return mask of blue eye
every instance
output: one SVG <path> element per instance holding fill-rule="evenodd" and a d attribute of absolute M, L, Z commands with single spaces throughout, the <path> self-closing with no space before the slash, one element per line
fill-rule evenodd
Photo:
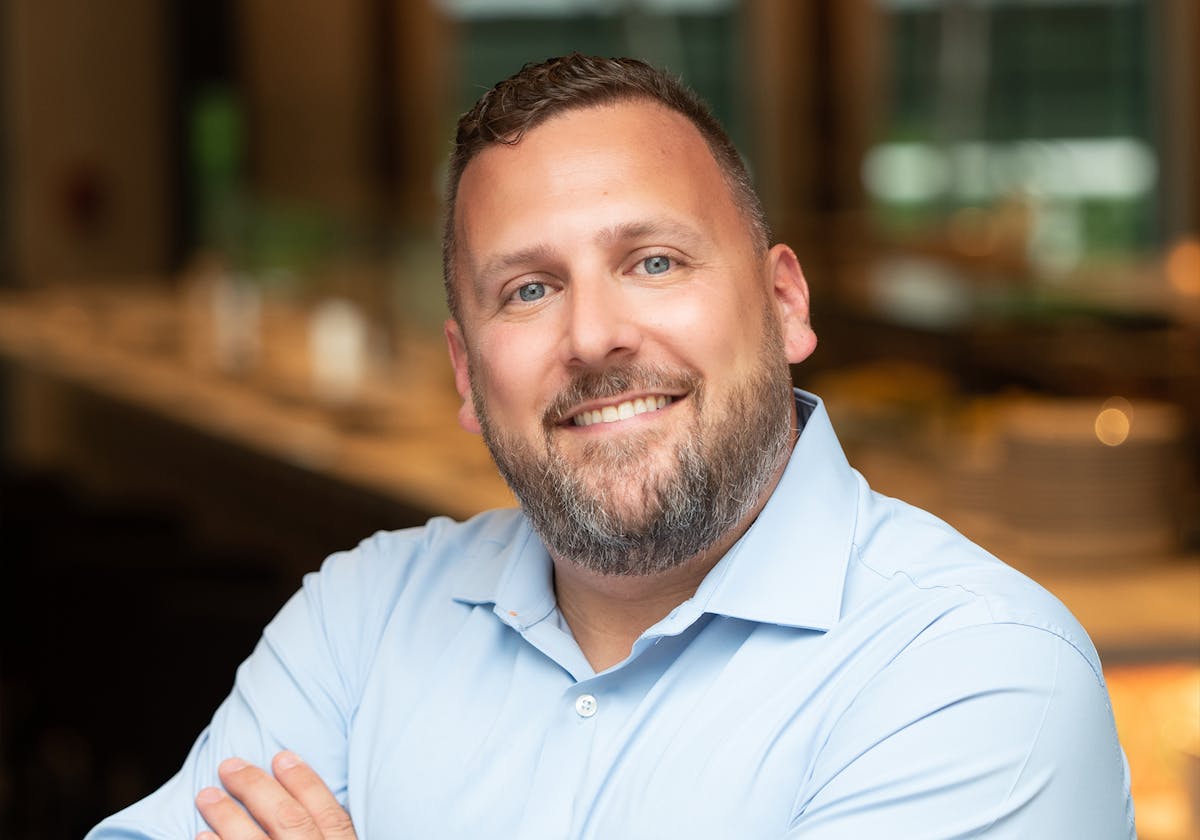
<path fill-rule="evenodd" d="M 536 301 L 544 297 L 546 293 L 545 285 L 541 283 L 529 283 L 520 287 L 517 292 L 519 299 L 524 302 L 531 302 Z"/>
<path fill-rule="evenodd" d="M 646 258 L 642 262 L 643 267 L 648 274 L 654 275 L 664 273 L 670 269 L 672 260 L 668 257 L 659 255 Z"/>

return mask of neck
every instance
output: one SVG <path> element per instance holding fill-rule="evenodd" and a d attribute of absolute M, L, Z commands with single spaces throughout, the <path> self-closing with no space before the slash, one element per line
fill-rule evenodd
<path fill-rule="evenodd" d="M 696 556 L 670 570 L 647 576 L 627 576 L 605 575 L 581 568 L 576 564 L 554 558 L 556 598 L 560 609 L 582 651 L 595 671 L 600 672 L 626 658 L 633 644 L 642 633 L 695 593 L 702 580 L 736 539 L 728 544 Z"/>

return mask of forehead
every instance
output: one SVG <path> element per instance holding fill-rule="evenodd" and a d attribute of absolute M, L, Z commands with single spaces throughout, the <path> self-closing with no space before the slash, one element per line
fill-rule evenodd
<path fill-rule="evenodd" d="M 587 155 L 618 153 L 632 166 L 649 163 L 659 165 L 674 156 L 683 155 L 691 164 L 701 164 L 705 174 L 721 174 L 701 132 L 683 115 L 653 100 L 636 98 L 566 109 L 526 131 L 517 143 L 492 143 L 479 152 L 464 170 L 460 191 L 472 176 L 511 166 L 528 166 L 539 163 L 549 164 Z"/>
<path fill-rule="evenodd" d="M 482 252 L 499 248 L 528 247 L 530 235 L 576 232 L 589 225 L 612 227 L 646 214 L 685 222 L 718 235 L 745 234 L 745 228 L 724 177 L 701 133 L 685 117 L 655 102 L 635 100 L 569 110 L 528 131 L 516 145 L 494 144 L 481 151 L 466 167 L 458 188 L 455 222 L 458 264 L 468 270 Z"/>

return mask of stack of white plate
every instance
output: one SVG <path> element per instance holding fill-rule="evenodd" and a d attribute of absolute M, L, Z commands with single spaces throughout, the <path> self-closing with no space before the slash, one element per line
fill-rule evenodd
<path fill-rule="evenodd" d="M 1022 400 L 1006 407 L 1001 414 L 1002 457 L 998 504 L 1004 521 L 1011 530 L 1007 539 L 1023 553 L 1033 557 L 1088 560 L 1147 559 L 1172 552 L 1178 547 L 1180 503 L 1185 472 L 1183 445 L 1184 420 L 1181 411 L 1171 404 L 1115 398 L 1107 400 Z"/>

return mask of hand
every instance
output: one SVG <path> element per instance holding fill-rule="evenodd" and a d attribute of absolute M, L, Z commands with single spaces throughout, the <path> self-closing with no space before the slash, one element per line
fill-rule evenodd
<path fill-rule="evenodd" d="M 225 760 L 218 769 L 218 774 L 228 794 L 216 787 L 205 788 L 198 793 L 195 804 L 213 831 L 200 832 L 196 840 L 357 840 L 350 818 L 318 775 L 289 750 L 275 755 L 272 764 L 274 778 L 262 769 L 235 758 Z"/>

